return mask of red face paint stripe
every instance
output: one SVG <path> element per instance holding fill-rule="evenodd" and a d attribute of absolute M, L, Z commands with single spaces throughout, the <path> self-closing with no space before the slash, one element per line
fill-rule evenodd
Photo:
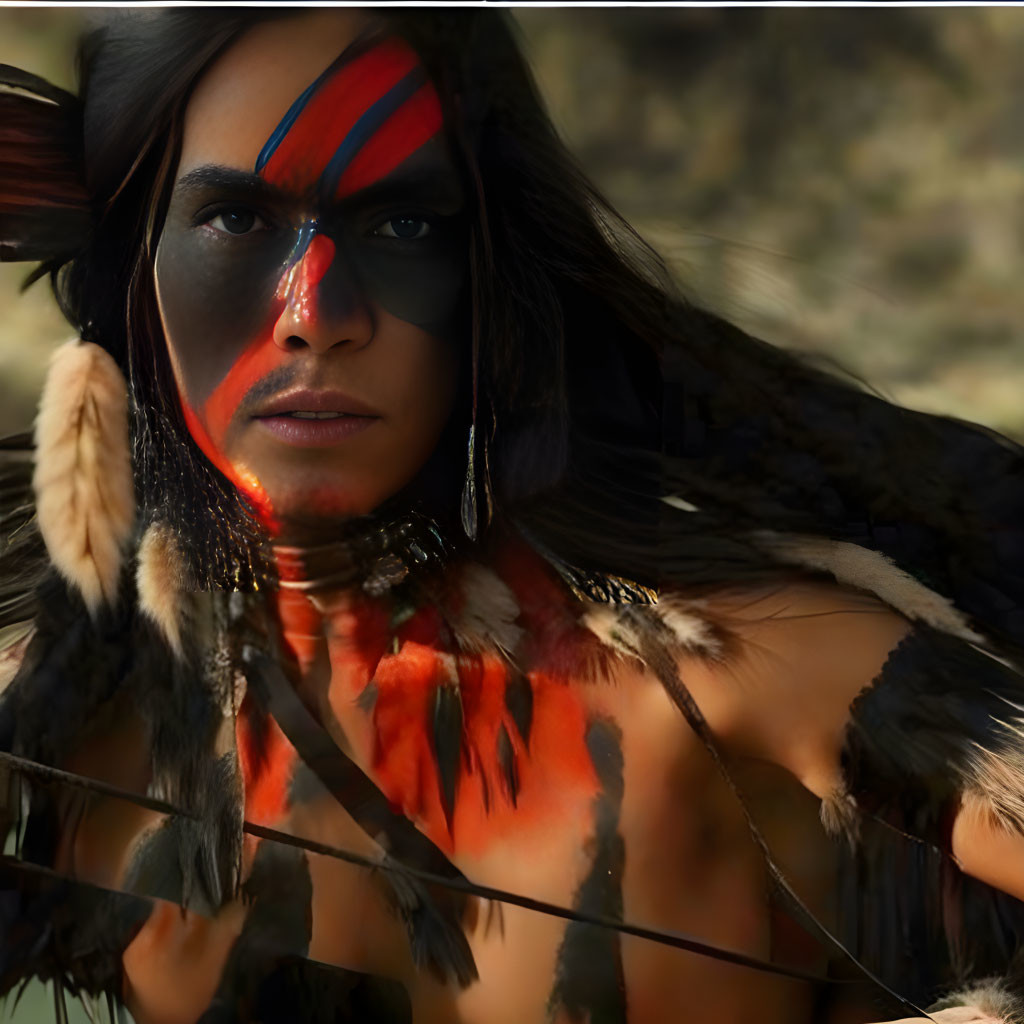
<path fill-rule="evenodd" d="M 319 318 L 319 305 L 317 299 L 317 290 L 319 285 L 333 261 L 336 252 L 334 243 L 328 236 L 318 234 L 313 237 L 299 266 L 298 277 L 294 294 L 288 298 L 288 303 L 296 305 L 298 316 L 311 327 L 315 328 Z"/>
<path fill-rule="evenodd" d="M 214 467 L 226 477 L 246 498 L 265 527 L 272 532 L 276 532 L 277 525 L 268 496 L 262 486 L 256 478 L 238 471 L 224 456 L 189 405 L 181 398 L 181 407 L 187 429 L 200 450 Z"/>
<path fill-rule="evenodd" d="M 203 405 L 202 412 L 210 434 L 218 444 L 223 444 L 229 424 L 249 390 L 267 374 L 287 362 L 287 354 L 273 343 L 272 327 L 267 329 L 267 334 L 250 344 L 231 367 Z"/>
<path fill-rule="evenodd" d="M 311 99 L 264 168 L 261 176 L 272 183 L 299 191 L 315 184 L 341 142 L 364 112 L 419 63 L 415 53 L 399 39 L 389 39 L 342 68 Z"/>
<path fill-rule="evenodd" d="M 382 127 L 358 152 L 340 179 L 335 197 L 339 199 L 353 194 L 382 178 L 393 170 L 441 130 L 443 122 L 439 99 L 432 85 L 428 83 L 422 87 L 386 121 Z"/>
<path fill-rule="evenodd" d="M 181 404 L 187 428 L 201 450 L 211 463 L 245 495 L 266 527 L 273 532 L 276 528 L 276 522 L 268 496 L 256 477 L 233 465 L 223 454 L 228 427 L 241 402 L 252 386 L 270 372 L 286 362 L 288 355 L 274 344 L 272 334 L 268 331 L 267 335 L 256 340 L 245 350 L 203 404 L 200 418 L 181 395 Z"/>

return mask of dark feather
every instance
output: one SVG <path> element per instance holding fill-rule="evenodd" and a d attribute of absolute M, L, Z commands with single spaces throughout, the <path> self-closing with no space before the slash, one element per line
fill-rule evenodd
<path fill-rule="evenodd" d="M 82 152 L 82 113 L 78 99 L 33 75 L 6 65 L 0 65 L 0 168 L 0 260 L 23 260 L 62 261 L 77 252 L 88 238 L 92 220 L 90 197 L 84 183 Z"/>
<path fill-rule="evenodd" d="M 499 729 L 497 740 L 497 758 L 508 796 L 515 807 L 517 803 L 519 786 L 518 769 L 515 752 L 504 724 L 502 724 Z"/>
<path fill-rule="evenodd" d="M 242 792 L 234 752 L 222 756 L 216 753 L 217 736 L 223 722 L 224 682 L 219 676 L 218 660 L 211 650 L 223 625 L 222 594 L 208 608 L 210 637 L 201 629 L 189 633 L 184 658 L 168 658 L 164 644 L 149 621 L 136 616 L 134 654 L 127 682 L 148 728 L 153 783 L 164 799 L 195 816 L 194 820 L 184 819 L 170 829 L 180 842 L 178 855 L 182 874 L 182 903 L 187 906 L 193 898 L 215 907 L 234 895 L 241 854 Z"/>
<path fill-rule="evenodd" d="M 455 805 L 456 789 L 462 757 L 463 731 L 463 710 L 460 690 L 457 684 L 442 684 L 435 689 L 431 729 L 435 757 L 440 783 L 441 802 L 450 834 Z"/>
<path fill-rule="evenodd" d="M 199 1020 L 204 1024 L 223 1024 L 261 1020 L 290 1020 L 313 1024 L 409 1024 L 412 1019 L 409 998 L 399 983 L 306 960 L 312 933 L 312 884 L 305 852 L 265 840 L 259 845 L 250 876 L 242 889 L 249 906 L 245 924 L 228 957 L 214 1000 Z"/>
<path fill-rule="evenodd" d="M 92 620 L 77 594 L 51 571 L 36 594 L 35 631 L 16 676 L 0 699 L 0 748 L 60 768 L 76 752 L 98 716 L 110 713 L 123 714 L 134 729 L 140 714 L 148 734 L 153 781 L 164 798 L 198 816 L 195 822 L 174 824 L 167 832 L 180 843 L 176 858 L 182 874 L 182 901 L 187 903 L 194 894 L 201 904 L 216 907 L 233 893 L 241 851 L 240 790 L 233 766 L 218 758 L 214 750 L 217 732 L 224 718 L 203 666 L 201 631 L 192 636 L 188 659 L 168 659 L 165 646 L 151 624 L 133 610 L 134 596 L 129 575 L 123 580 L 124 598 Z M 43 847 L 44 824 L 54 850 L 61 830 L 74 824 L 59 812 L 47 813 L 33 806 L 28 833 L 36 844 L 33 860 L 44 865 L 52 862 Z"/>
<path fill-rule="evenodd" d="M 61 977 L 72 993 L 83 991 L 95 995 L 106 992 L 119 1000 L 122 990 L 122 953 L 150 913 L 150 902 L 125 894 L 109 892 L 87 885 L 56 877 L 46 871 L 5 857 L 0 862 L 0 933 L 5 939 L 0 945 L 0 995 L 10 992 L 26 978 L 37 977 L 44 981 Z"/>
<path fill-rule="evenodd" d="M 279 660 L 265 653 L 274 642 L 270 639 L 262 646 L 245 645 L 243 655 L 250 693 L 266 705 L 306 765 L 367 834 L 383 844 L 389 859 L 455 879 L 464 877 L 409 819 L 392 809 L 390 802 L 369 777 L 339 748 L 285 676 Z M 405 923 L 415 964 L 427 967 L 441 980 L 455 979 L 463 987 L 478 978 L 474 960 L 460 923 L 465 900 L 457 894 L 428 887 L 421 882 L 399 872 L 381 871 L 374 876 L 384 898 Z"/>
<path fill-rule="evenodd" d="M 181 816 L 170 817 L 139 846 L 127 871 L 123 885 L 124 890 L 148 898 L 158 898 L 177 903 L 200 914 L 213 916 L 224 903 L 237 895 L 241 851 L 237 836 L 241 836 L 242 816 L 242 796 L 236 775 L 236 765 L 232 755 L 224 755 L 217 764 L 219 777 L 211 777 L 204 806 L 194 809 L 198 815 L 194 819 Z"/>
<path fill-rule="evenodd" d="M 0 699 L 0 748 L 58 767 L 73 748 L 84 727 L 91 722 L 98 709 L 112 699 L 125 683 L 133 653 L 124 640 L 131 635 L 131 621 L 122 604 L 105 610 L 92 622 L 79 597 L 51 569 L 35 593 L 35 630 L 17 674 Z"/>
<path fill-rule="evenodd" d="M 515 672 L 509 676 L 505 691 L 505 704 L 522 740 L 524 746 L 529 747 L 533 713 L 533 692 L 529 678 L 521 672 Z"/>
<path fill-rule="evenodd" d="M 387 877 L 388 884 L 383 893 L 407 926 L 413 960 L 417 965 L 426 966 L 443 982 L 453 978 L 463 989 L 476 981 L 479 976 L 471 949 L 460 926 L 452 923 L 451 896 L 449 892 L 428 886 L 419 880 L 398 871 L 390 870 L 379 874 Z M 388 857 L 388 863 L 395 867 L 396 862 Z"/>
<path fill-rule="evenodd" d="M 855 818 L 861 841 L 847 854 L 850 884 L 844 903 L 847 930 L 855 925 L 859 954 L 879 973 L 920 996 L 959 987 L 968 977 L 999 973 L 1024 940 L 1024 904 L 962 875 L 948 856 L 949 831 L 962 791 L 984 794 L 1011 829 L 1022 830 L 1020 787 L 1000 769 L 987 779 L 985 755 L 996 765 L 1019 765 L 1020 737 L 1012 728 L 1020 723 L 1024 692 L 1024 676 L 956 638 L 920 625 L 891 653 L 875 683 L 855 700 L 845 738 L 843 765 L 845 786 L 863 814 Z M 915 843 L 900 832 L 923 839 Z"/>

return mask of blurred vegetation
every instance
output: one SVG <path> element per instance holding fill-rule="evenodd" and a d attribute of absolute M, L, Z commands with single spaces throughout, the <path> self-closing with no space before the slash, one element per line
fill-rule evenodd
<path fill-rule="evenodd" d="M 519 15 L 544 94 L 569 144 L 608 196 L 670 262 L 687 294 L 768 340 L 837 361 L 887 396 L 907 405 L 975 420 L 1024 435 L 1024 305 L 1019 284 L 1024 256 L 1024 123 L 1019 106 L 1023 80 L 1024 11 L 1012 8 L 773 9 L 520 10 Z"/>
<path fill-rule="evenodd" d="M 1024 11 L 1015 8 L 769 9 L 701 8 L 591 9 L 520 8 L 515 13 L 557 126 L 606 194 L 671 263 L 686 294 L 771 341 L 836 360 L 886 395 L 911 406 L 958 415 L 1024 435 L 1024 342 L 1020 288 L 1024 218 L 1024 121 L 1018 107 L 1024 80 Z M 28 423 L 47 352 L 69 332 L 40 284 L 18 299 L 18 285 L 27 267 L 0 267 L 0 431 Z M 33 70 L 65 86 L 73 86 L 73 39 L 87 19 L 103 15 L 84 9 L 2 8 L 0 12 L 0 60 Z"/>

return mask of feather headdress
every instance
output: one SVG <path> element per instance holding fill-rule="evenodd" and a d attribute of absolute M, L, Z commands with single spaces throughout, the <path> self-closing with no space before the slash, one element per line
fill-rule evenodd
<path fill-rule="evenodd" d="M 78 98 L 29 73 L 7 65 L 0 65 L 0 148 L 4 159 L 0 164 L 0 260 L 42 260 L 46 271 L 48 261 L 79 251 L 91 230 L 91 204 L 81 171 L 81 106 Z"/>

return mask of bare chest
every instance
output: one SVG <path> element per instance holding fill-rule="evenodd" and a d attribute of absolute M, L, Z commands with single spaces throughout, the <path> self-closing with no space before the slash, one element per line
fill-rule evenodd
<path fill-rule="evenodd" d="M 408 721 L 409 736 L 393 721 L 388 737 L 405 759 L 399 771 L 382 750 L 379 729 L 368 724 L 367 703 L 346 699 L 342 685 L 333 685 L 331 704 L 337 730 L 362 766 L 473 881 L 565 908 L 692 936 L 767 960 L 776 951 L 763 867 L 738 804 L 702 746 L 653 679 L 637 674 L 611 683 L 564 686 L 547 695 L 535 684 L 530 737 L 513 732 L 517 791 L 513 795 L 497 754 L 489 765 L 484 754 L 507 721 L 501 711 L 497 730 L 486 725 L 486 695 L 467 711 L 470 740 L 450 813 L 445 813 L 443 783 L 429 750 L 416 752 L 416 718 Z M 515 906 L 480 901 L 472 906 L 464 922 L 480 980 L 464 989 L 440 983 L 412 966 L 402 928 L 374 896 L 361 870 L 314 859 L 314 939 L 311 955 L 321 960 L 400 977 L 413 995 L 416 1021 L 542 1022 L 613 1010 L 631 1024 L 676 1019 L 700 1006 L 700 1020 L 794 1022 L 809 1018 L 812 997 L 807 987 L 654 943 Z M 293 827 L 328 842 L 352 843 L 358 830 L 334 801 L 327 797 L 293 811 Z M 790 833 L 813 826 L 802 822 L 799 815 L 775 816 L 789 846 L 801 845 Z"/>

